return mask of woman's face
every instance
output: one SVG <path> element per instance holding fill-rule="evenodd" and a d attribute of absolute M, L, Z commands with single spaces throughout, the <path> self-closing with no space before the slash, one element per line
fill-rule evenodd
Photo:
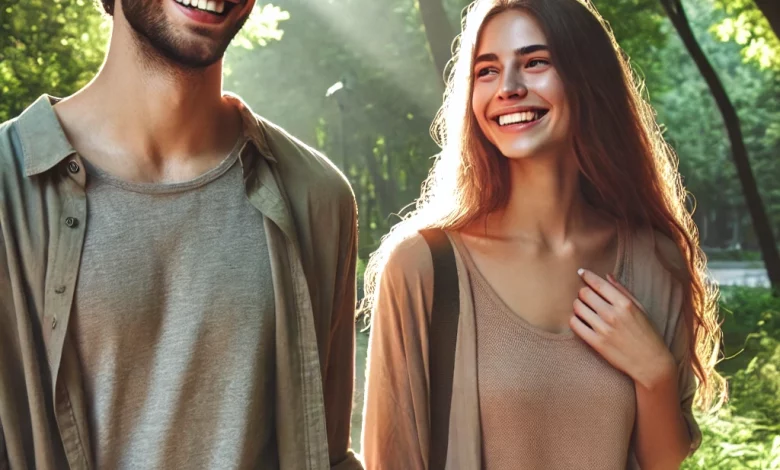
<path fill-rule="evenodd" d="M 554 59 L 550 56 L 546 38 L 534 17 L 521 10 L 508 10 L 493 17 L 484 25 L 479 40 L 473 71 L 472 109 L 481 129 L 489 141 L 495 145 L 503 155 L 511 159 L 522 159 L 544 154 L 561 154 L 572 148 L 570 136 L 570 114 L 562 82 L 555 68 Z"/>

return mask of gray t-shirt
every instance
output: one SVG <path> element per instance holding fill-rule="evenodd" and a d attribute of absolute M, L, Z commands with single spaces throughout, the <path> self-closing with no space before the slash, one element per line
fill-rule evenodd
<path fill-rule="evenodd" d="M 72 330 L 82 366 L 96 468 L 203 469 L 278 468 L 273 409 L 274 347 L 274 294 L 262 215 L 247 201 L 238 157 L 246 142 L 239 142 L 229 156 L 214 169 L 189 182 L 170 184 L 138 184 L 121 181 L 93 167 L 88 167 L 88 225 L 76 295 Z"/>

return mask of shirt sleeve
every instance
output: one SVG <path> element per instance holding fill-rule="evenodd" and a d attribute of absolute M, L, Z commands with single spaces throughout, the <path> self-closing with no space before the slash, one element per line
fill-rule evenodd
<path fill-rule="evenodd" d="M 392 253 L 380 278 L 372 320 L 367 371 L 362 451 L 367 470 L 392 469 L 414 470 L 427 468 L 429 437 L 427 351 L 427 320 L 432 304 L 432 271 L 430 254 L 421 237 L 404 242 Z"/>
<path fill-rule="evenodd" d="M 333 312 L 329 337 L 329 346 L 323 386 L 330 461 L 332 470 L 359 470 L 363 467 L 350 448 L 350 436 L 354 383 L 356 280 L 357 240 L 357 217 L 354 199 L 350 198 L 350 202 L 342 206 L 349 209 L 347 214 L 342 213 L 342 234 L 339 249 L 338 265 L 336 270 Z"/>
<path fill-rule="evenodd" d="M 3 431 L 2 424 L 0 424 L 0 470 L 9 470 L 9 465 L 6 453 L 6 449 L 4 436 Z"/>
<path fill-rule="evenodd" d="M 13 294 L 11 291 L 11 284 L 5 243 L 2 231 L 2 226 L 0 223 L 0 317 L 5 316 L 8 318 L 12 317 L 13 311 Z M 5 434 L 3 429 L 2 418 L 0 418 L 0 470 L 10 470 L 10 465 L 5 438 Z M 8 338 L 0 338 L 0 341 L 4 341 Z M 0 325 L 2 325 L 2 318 L 0 318 Z M 1 363 L 0 367 L 4 367 Z"/>
<path fill-rule="evenodd" d="M 688 331 L 684 319 L 684 315 L 680 313 L 674 333 L 670 349 L 677 365 L 678 381 L 678 393 L 681 409 L 686 422 L 691 440 L 691 446 L 688 456 L 692 455 L 700 446 L 702 439 L 702 433 L 693 413 L 693 404 L 698 384 L 693 368 L 692 361 L 688 352 L 690 341 Z M 676 286 L 680 297 L 682 297 L 682 290 L 681 286 Z"/>
<path fill-rule="evenodd" d="M 690 456 L 700 447 L 702 439 L 702 433 L 693 413 L 693 404 L 698 386 L 689 351 L 689 347 L 691 339 L 685 320 L 685 314 L 683 310 L 684 292 L 683 285 L 674 277 L 673 272 L 684 274 L 685 266 L 685 260 L 675 243 L 668 237 L 656 231 L 654 235 L 656 251 L 656 255 L 660 256 L 661 265 L 658 265 L 661 271 L 655 271 L 658 275 L 666 278 L 670 284 L 663 282 L 659 284 L 669 286 L 668 297 L 663 296 L 669 303 L 662 306 L 666 314 L 670 314 L 669 325 L 674 327 L 664 335 L 677 365 L 678 395 L 682 413 L 686 421 L 691 441 Z"/>

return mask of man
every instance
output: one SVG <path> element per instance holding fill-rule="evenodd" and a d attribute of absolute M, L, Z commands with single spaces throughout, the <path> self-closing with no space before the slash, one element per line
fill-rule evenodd
<path fill-rule="evenodd" d="M 253 113 L 236 97 L 222 94 L 222 54 L 252 10 L 256 0 L 103 0 L 105 11 L 114 18 L 109 52 L 100 73 L 83 90 L 63 100 L 43 96 L 15 119 L 0 127 L 0 469 L 214 468 L 313 469 L 361 467 L 348 447 L 353 384 L 356 235 L 356 207 L 349 184 L 327 159 Z"/>

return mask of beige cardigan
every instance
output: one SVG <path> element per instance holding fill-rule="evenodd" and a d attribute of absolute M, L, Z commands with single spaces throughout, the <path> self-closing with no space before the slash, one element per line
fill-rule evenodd
<path fill-rule="evenodd" d="M 428 331 L 432 303 L 433 269 L 429 247 L 419 234 L 401 243 L 391 254 L 379 281 L 376 307 L 373 313 L 366 386 L 362 449 L 366 470 L 393 469 L 406 470 L 427 469 L 430 440 L 429 412 Z M 622 237 L 620 280 L 646 308 L 652 322 L 678 361 L 680 403 L 689 427 L 693 442 L 691 452 L 698 448 L 702 435 L 690 411 L 697 384 L 690 363 L 681 363 L 686 347 L 685 335 L 676 328 L 682 305 L 682 289 L 659 259 L 659 253 L 673 267 L 681 267 L 682 260 L 674 243 L 667 237 L 651 230 L 644 230 Z M 460 314 L 457 341 L 446 469 L 479 469 L 482 465 L 476 354 L 476 334 L 473 298 L 466 269 L 456 244 L 455 249 L 460 291 Z M 627 469 L 639 469 L 631 449 Z"/>

